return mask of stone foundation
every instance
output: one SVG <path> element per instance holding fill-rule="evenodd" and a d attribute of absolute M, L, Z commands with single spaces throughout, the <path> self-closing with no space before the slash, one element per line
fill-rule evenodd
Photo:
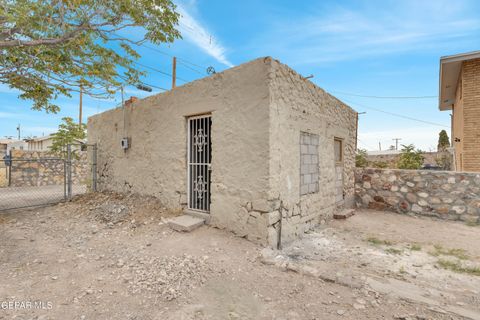
<path fill-rule="evenodd" d="M 356 202 L 358 207 L 379 210 L 387 210 L 418 215 L 433 216 L 444 219 L 474 222 L 480 223 L 480 173 L 468 173 L 441 171 L 374 169 L 369 168 L 363 169 L 357 168 L 355 172 Z"/>

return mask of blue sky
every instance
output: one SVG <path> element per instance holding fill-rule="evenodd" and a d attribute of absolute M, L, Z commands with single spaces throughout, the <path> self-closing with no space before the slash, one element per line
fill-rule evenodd
<path fill-rule="evenodd" d="M 480 1 L 475 1 L 384 1 L 305 1 L 255 0 L 233 1 L 207 0 L 177 1 L 182 16 L 179 28 L 184 38 L 170 45 L 152 46 L 158 50 L 138 46 L 142 64 L 171 74 L 171 54 L 184 59 L 177 65 L 178 85 L 204 76 L 206 67 L 211 66 L 220 71 L 261 56 L 271 56 L 289 65 L 303 75 L 314 75 L 312 81 L 364 114 L 360 115 L 359 147 L 376 150 L 380 141 L 383 150 L 392 144 L 392 138 L 402 138 L 401 143 L 412 143 L 425 150 L 435 149 L 439 130 L 446 129 L 449 133 L 450 119 L 449 112 L 439 112 L 437 98 L 411 99 L 384 99 L 361 97 L 350 94 L 373 96 L 438 96 L 439 56 L 480 50 Z M 0 86 L 0 137 L 16 135 L 16 126 L 20 122 L 23 136 L 41 136 L 55 131 L 62 117 L 67 116 L 78 118 L 78 96 L 57 100 L 63 111 L 54 115 L 30 110 L 31 102 L 17 99 L 18 93 L 5 86 Z M 122 100 L 118 94 L 115 99 L 108 101 L 84 98 L 84 117 L 112 108 Z M 167 89 L 172 85 L 169 76 L 145 68 L 148 73 L 143 82 Z M 125 95 L 143 97 L 151 94 L 128 87 Z M 434 125 L 384 113 L 379 110 L 438 124 Z M 135 39 L 135 32 L 125 34 Z"/>

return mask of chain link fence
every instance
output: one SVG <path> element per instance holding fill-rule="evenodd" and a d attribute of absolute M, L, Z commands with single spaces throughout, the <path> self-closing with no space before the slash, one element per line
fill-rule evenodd
<path fill-rule="evenodd" d="M 67 145 L 66 152 L 54 157 L 51 153 L 45 152 L 14 150 L 4 157 L 0 166 L 0 211 L 51 204 L 69 200 L 74 196 L 91 191 L 96 191 L 96 145 Z"/>

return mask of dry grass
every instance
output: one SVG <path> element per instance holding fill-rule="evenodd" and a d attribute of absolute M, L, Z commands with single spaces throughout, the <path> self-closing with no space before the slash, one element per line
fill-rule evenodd
<path fill-rule="evenodd" d="M 415 243 L 410 246 L 410 250 L 415 251 L 421 251 L 422 249 L 421 245 L 416 243 Z"/>
<path fill-rule="evenodd" d="M 385 245 L 389 246 L 393 244 L 393 243 L 387 240 L 380 239 L 372 236 L 365 239 L 369 244 L 377 246 L 381 245 Z"/>
<path fill-rule="evenodd" d="M 461 260 L 466 260 L 470 258 L 467 254 L 466 250 L 457 248 L 450 249 L 446 249 L 439 245 L 435 245 L 434 247 L 434 251 L 429 252 L 430 255 L 437 257 L 442 255 L 445 256 L 452 256 L 457 258 Z"/>
<path fill-rule="evenodd" d="M 438 260 L 438 265 L 443 268 L 449 270 L 459 273 L 463 273 L 478 276 L 480 276 L 480 267 L 472 267 L 464 266 L 458 261 L 453 261 L 441 259 Z"/>

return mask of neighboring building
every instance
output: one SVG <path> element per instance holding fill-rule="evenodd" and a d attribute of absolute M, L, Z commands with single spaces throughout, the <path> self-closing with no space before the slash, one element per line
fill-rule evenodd
<path fill-rule="evenodd" d="M 27 148 L 27 143 L 24 141 L 11 138 L 7 138 L 9 139 L 0 139 L 0 158 L 1 158 L 11 150 L 23 150 Z"/>
<path fill-rule="evenodd" d="M 46 152 L 50 151 L 53 144 L 54 135 L 50 133 L 50 135 L 40 137 L 36 137 L 32 138 L 26 140 L 27 144 L 27 148 L 24 150 L 33 151 L 37 151 Z M 79 139 L 75 140 L 76 144 L 72 146 L 72 150 L 79 150 L 80 148 L 80 144 L 84 143 L 86 141 L 78 140 Z"/>
<path fill-rule="evenodd" d="M 452 128 L 451 136 L 455 154 L 454 166 L 456 171 L 469 171 L 480 172 L 480 51 L 473 52 L 443 57 L 440 60 L 439 91 L 439 108 L 441 111 L 448 110 L 452 110 L 452 120 L 451 124 Z"/>
<path fill-rule="evenodd" d="M 167 92 L 136 101 L 122 109 L 113 109 L 91 117 L 88 121 L 89 143 L 97 143 L 98 189 L 145 194 L 157 197 L 170 209 L 185 209 L 187 213 L 203 216 L 212 225 L 230 230 L 253 241 L 274 246 L 281 242 L 292 240 L 304 232 L 332 217 L 334 212 L 353 205 L 354 187 L 356 112 L 285 65 L 267 56 L 187 84 Z"/>
<path fill-rule="evenodd" d="M 46 135 L 48 136 L 37 137 L 31 138 L 27 140 L 28 147 L 27 150 L 30 151 L 49 151 L 53 143 L 53 135 Z"/>

